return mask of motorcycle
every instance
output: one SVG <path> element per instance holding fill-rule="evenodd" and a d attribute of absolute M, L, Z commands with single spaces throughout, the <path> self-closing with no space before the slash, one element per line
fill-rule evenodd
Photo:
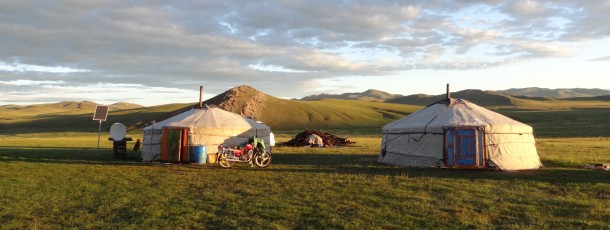
<path fill-rule="evenodd" d="M 227 146 L 221 145 L 218 146 L 218 157 L 217 161 L 222 168 L 230 168 L 236 163 L 248 163 L 251 165 L 253 164 L 259 167 L 263 168 L 268 166 L 271 162 L 271 155 L 266 150 L 263 139 L 252 137 L 245 146 L 241 149 L 233 149 Z"/>

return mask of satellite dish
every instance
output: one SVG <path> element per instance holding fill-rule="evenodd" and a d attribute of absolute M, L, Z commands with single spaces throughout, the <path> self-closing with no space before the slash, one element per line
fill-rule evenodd
<path fill-rule="evenodd" d="M 114 141 L 115 140 L 118 141 L 124 139 L 124 138 L 126 134 L 126 129 L 124 125 L 120 123 L 115 123 L 111 126 L 110 131 L 110 135 Z"/>

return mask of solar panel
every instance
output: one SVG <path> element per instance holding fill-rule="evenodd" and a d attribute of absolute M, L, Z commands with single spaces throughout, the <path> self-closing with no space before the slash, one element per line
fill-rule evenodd
<path fill-rule="evenodd" d="M 96 107 L 95 112 L 93 116 L 93 120 L 106 121 L 107 116 L 109 108 L 109 106 L 103 105 L 96 105 Z"/>

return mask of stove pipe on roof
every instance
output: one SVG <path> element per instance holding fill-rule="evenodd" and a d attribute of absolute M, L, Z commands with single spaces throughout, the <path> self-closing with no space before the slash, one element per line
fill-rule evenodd
<path fill-rule="evenodd" d="M 202 101 L 203 90 L 203 86 L 200 86 L 200 90 L 199 103 L 199 107 L 197 108 L 201 109 L 203 108 Z"/>

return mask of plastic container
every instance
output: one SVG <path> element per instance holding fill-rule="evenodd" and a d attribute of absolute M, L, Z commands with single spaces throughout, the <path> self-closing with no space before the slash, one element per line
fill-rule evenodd
<path fill-rule="evenodd" d="M 217 154 L 213 153 L 212 154 L 208 154 L 207 157 L 207 163 L 214 164 L 216 163 L 217 159 Z"/>
<path fill-rule="evenodd" d="M 198 145 L 196 146 L 190 146 L 190 162 L 196 163 L 199 164 L 205 164 L 207 159 L 207 150 L 206 146 Z"/>

